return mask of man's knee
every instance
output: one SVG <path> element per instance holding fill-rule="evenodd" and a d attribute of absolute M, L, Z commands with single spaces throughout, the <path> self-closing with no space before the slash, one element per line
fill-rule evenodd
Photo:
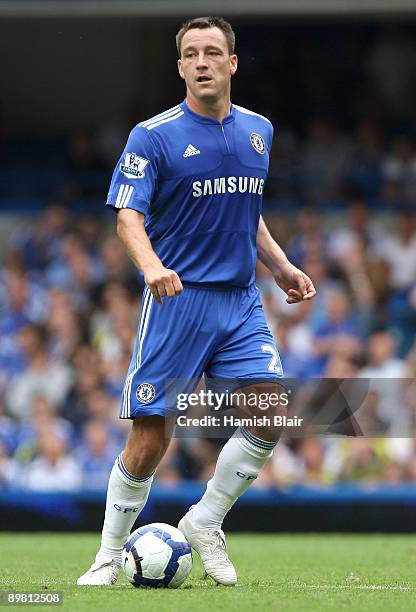
<path fill-rule="evenodd" d="M 282 433 L 283 427 L 277 423 L 282 422 L 280 417 L 285 417 L 287 414 L 287 394 L 285 388 L 278 383 L 270 381 L 271 382 L 262 382 L 243 387 L 240 391 L 244 392 L 245 401 L 240 402 L 238 409 L 240 416 L 245 417 L 250 424 L 247 428 L 254 435 L 262 439 L 270 441 L 278 441 Z"/>
<path fill-rule="evenodd" d="M 163 457 L 169 445 L 172 431 L 163 417 L 154 416 L 150 417 L 142 417 L 139 419 L 135 419 L 123 453 L 123 459 L 127 468 L 133 475 L 145 477 L 153 472 Z"/>
<path fill-rule="evenodd" d="M 248 415 L 265 416 L 283 416 L 287 414 L 287 408 L 288 402 L 286 390 L 280 383 L 272 382 L 261 382 L 245 386 L 239 389 L 237 393 L 239 400 L 236 407 L 242 412 Z"/>

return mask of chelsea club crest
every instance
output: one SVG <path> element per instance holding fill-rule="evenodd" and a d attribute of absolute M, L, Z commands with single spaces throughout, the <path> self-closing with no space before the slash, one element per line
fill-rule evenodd
<path fill-rule="evenodd" d="M 154 399 L 156 394 L 155 389 L 153 385 L 149 383 L 141 383 L 138 387 L 136 393 L 137 400 L 141 403 L 146 403 L 144 404 L 150 403 Z"/>
<path fill-rule="evenodd" d="M 265 142 L 263 138 L 260 134 L 254 132 L 250 134 L 250 141 L 254 149 L 260 154 L 264 154 L 265 150 Z"/>

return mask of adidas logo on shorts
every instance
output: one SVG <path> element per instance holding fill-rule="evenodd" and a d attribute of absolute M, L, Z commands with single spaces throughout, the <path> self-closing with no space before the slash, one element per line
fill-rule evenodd
<path fill-rule="evenodd" d="M 193 145 L 189 144 L 186 149 L 184 153 L 183 152 L 183 157 L 185 158 L 196 155 L 200 154 L 200 150 L 196 149 Z"/>

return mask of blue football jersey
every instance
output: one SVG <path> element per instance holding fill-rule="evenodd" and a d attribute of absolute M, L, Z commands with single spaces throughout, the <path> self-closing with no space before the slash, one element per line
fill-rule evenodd
<path fill-rule="evenodd" d="M 262 208 L 262 196 L 269 165 L 269 156 L 274 130 L 269 119 L 236 105 L 232 105 L 230 114 L 221 121 L 195 114 L 185 101 L 171 109 L 137 125 L 130 134 L 125 148 L 113 174 L 107 204 L 115 209 L 130 208 L 145 214 L 145 228 L 154 249 L 165 267 L 175 270 L 184 284 L 194 284 L 246 287 L 254 283 L 257 252 L 256 242 L 259 219 Z"/>

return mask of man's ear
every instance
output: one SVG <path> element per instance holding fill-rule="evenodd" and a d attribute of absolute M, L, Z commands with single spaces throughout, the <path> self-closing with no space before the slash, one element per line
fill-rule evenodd
<path fill-rule="evenodd" d="M 230 61 L 231 65 L 230 70 L 232 76 L 236 73 L 238 66 L 238 59 L 236 54 L 234 54 L 230 56 Z"/>
<path fill-rule="evenodd" d="M 181 78 L 184 79 L 184 74 L 182 68 L 182 64 L 181 59 L 178 59 L 177 61 L 178 71 Z"/>

